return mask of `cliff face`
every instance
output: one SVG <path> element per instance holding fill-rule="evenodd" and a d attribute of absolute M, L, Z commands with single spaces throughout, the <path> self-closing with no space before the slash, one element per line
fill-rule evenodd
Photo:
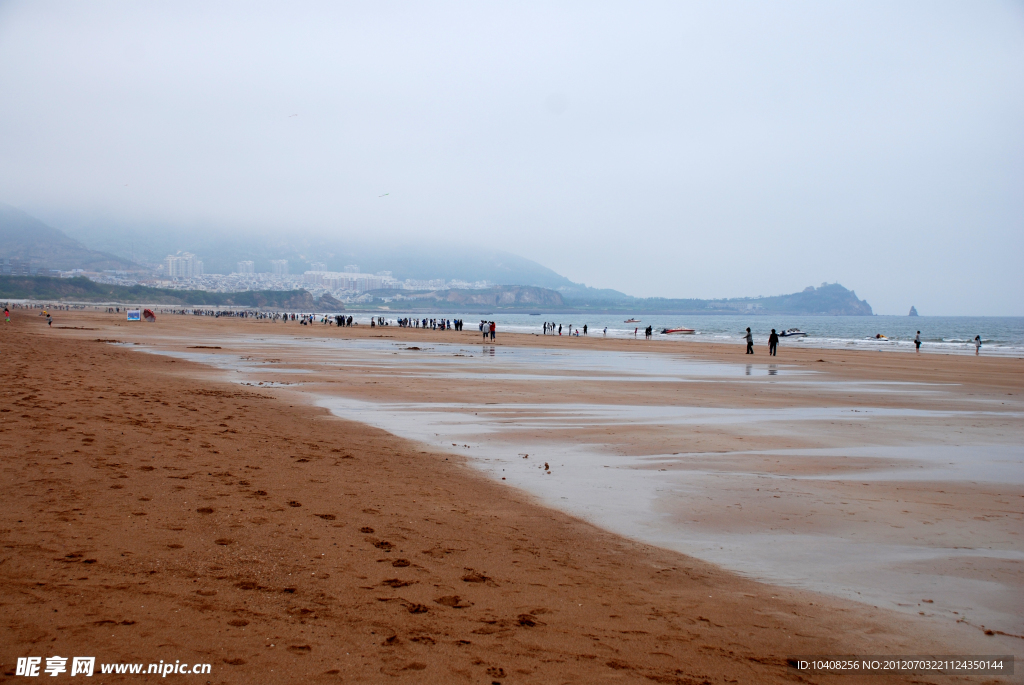
<path fill-rule="evenodd" d="M 773 314 L 855 316 L 874 314 L 866 301 L 858 299 L 854 291 L 849 290 L 838 284 L 823 284 L 816 288 L 811 286 L 798 293 L 768 297 L 719 299 L 714 300 L 650 298 L 642 300 L 637 299 L 631 311 L 642 313 L 731 314 Z"/>
<path fill-rule="evenodd" d="M 810 287 L 799 293 L 749 301 L 760 303 L 766 312 L 773 312 L 810 315 L 841 315 L 852 316 L 865 315 L 869 316 L 873 314 L 872 308 L 866 301 L 858 299 L 854 291 L 849 290 L 838 284 L 823 284 L 816 288 Z"/>

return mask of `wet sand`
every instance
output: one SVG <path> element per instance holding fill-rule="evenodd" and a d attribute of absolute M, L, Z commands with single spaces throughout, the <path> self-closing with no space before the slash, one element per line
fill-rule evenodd
<path fill-rule="evenodd" d="M 953 429 L 991 438 L 1018 411 L 1024 361 L 952 358 L 890 359 L 884 354 L 784 349 L 774 376 L 757 366 L 737 385 L 717 377 L 637 381 L 635 373 L 607 367 L 612 381 L 566 363 L 553 380 L 530 364 L 504 364 L 496 378 L 447 378 L 481 370 L 444 366 L 431 359 L 394 366 L 358 350 L 362 363 L 339 363 L 337 351 L 308 345 L 302 338 L 399 342 L 422 350 L 387 350 L 387 355 L 428 354 L 421 343 L 455 342 L 471 355 L 487 356 L 474 333 L 332 327 L 164 316 L 156 325 L 128 324 L 113 316 L 61 312 L 53 330 L 26 316 L 5 330 L 7 373 L 1 441 L 4 457 L 3 668 L 9 672 L 17 655 L 94 654 L 101 661 L 207 661 L 214 664 L 213 682 L 404 679 L 417 682 L 778 681 L 794 679 L 784 660 L 794 654 L 1013 653 L 1017 638 L 985 634 L 979 626 L 905 614 L 844 598 L 757 582 L 697 559 L 614 534 L 548 506 L 526 470 L 511 483 L 456 446 L 444 450 L 411 431 L 391 431 L 334 416 L 317 403 L 327 401 L 434 404 L 471 402 L 502 414 L 509 436 L 487 429 L 497 444 L 567 444 L 608 421 L 521 429 L 526 416 L 544 420 L 559 402 L 627 407 L 857 408 L 889 403 L 902 410 L 951 412 L 965 402 L 982 403 L 993 417 L 976 412 Z M 744 422 L 630 432 L 630 421 L 618 421 L 596 444 L 609 459 L 662 454 L 676 459 L 649 465 L 654 472 L 708 471 L 710 455 L 752 440 L 761 462 L 764 450 L 812 450 L 864 444 L 862 423 L 848 421 L 814 440 Z M 748 493 L 741 507 L 761 512 L 753 519 L 733 509 L 665 498 L 663 515 L 683 523 L 702 515 L 701 530 L 722 531 L 796 518 L 802 528 L 830 530 L 840 525 L 875 531 L 892 520 L 891 495 L 856 499 L 853 523 L 835 513 L 799 516 L 808 501 Z M 1019 550 L 1020 496 L 1017 484 L 989 492 L 990 484 L 953 488 L 915 479 L 911 513 L 922 527 L 941 509 L 945 526 L 985 526 L 986 540 L 1003 538 L 1006 551 Z M 757 474 L 878 471 L 878 456 L 814 455 L 812 460 L 781 455 Z M 567 350 L 668 352 L 642 343 L 502 336 L 500 345 Z M 929 383 L 908 393 L 830 390 L 796 372 L 829 365 L 829 378 L 865 383 Z M 677 347 L 700 359 L 745 362 L 734 350 L 682 344 Z M 1019 584 L 1011 566 L 987 556 L 972 572 Z M 223 357 L 221 370 L 193 361 L 139 353 L 136 348 Z M 853 486 L 826 479 L 813 495 L 848 502 Z M 750 474 L 750 456 L 731 454 L 729 463 L 714 458 L 715 470 Z M 868 678 L 950 683 L 951 677 L 873 676 Z M 896 435 L 907 416 L 896 416 L 878 430 Z M 783 389 L 768 386 L 793 370 Z M 620 474 L 642 472 L 632 461 Z M 815 674 L 811 683 L 840 679 Z"/>

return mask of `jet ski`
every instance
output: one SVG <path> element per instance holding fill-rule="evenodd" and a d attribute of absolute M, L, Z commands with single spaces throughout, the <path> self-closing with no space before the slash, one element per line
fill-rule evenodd
<path fill-rule="evenodd" d="M 805 337 L 808 335 L 796 328 L 791 328 L 780 333 L 779 337 Z"/>
<path fill-rule="evenodd" d="M 696 332 L 694 329 L 684 328 L 666 328 L 661 331 L 662 334 L 693 334 Z"/>
<path fill-rule="evenodd" d="M 624 323 L 640 323 L 641 321 L 637 319 L 633 318 L 631 318 L 626 320 L 625 319 Z"/>

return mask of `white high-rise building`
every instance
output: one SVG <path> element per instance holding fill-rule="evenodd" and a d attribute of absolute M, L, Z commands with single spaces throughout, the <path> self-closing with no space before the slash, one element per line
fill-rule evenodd
<path fill-rule="evenodd" d="M 271 260 L 272 270 L 273 275 L 278 276 L 283 276 L 288 275 L 289 269 L 288 260 Z"/>
<path fill-rule="evenodd" d="M 237 273 L 242 274 L 251 275 L 255 273 L 254 268 L 254 262 L 250 260 L 243 261 L 239 261 L 237 264 Z"/>
<path fill-rule="evenodd" d="M 326 271 L 326 264 L 321 262 L 310 262 L 310 270 L 319 272 Z"/>
<path fill-rule="evenodd" d="M 351 265 L 345 265 L 344 272 L 349 273 L 360 273 L 360 266 L 353 264 Z"/>
<path fill-rule="evenodd" d="M 194 254 L 187 252 L 178 252 L 177 254 L 168 256 L 165 260 L 165 273 L 168 278 L 175 279 L 190 279 L 204 275 L 203 264 Z"/>

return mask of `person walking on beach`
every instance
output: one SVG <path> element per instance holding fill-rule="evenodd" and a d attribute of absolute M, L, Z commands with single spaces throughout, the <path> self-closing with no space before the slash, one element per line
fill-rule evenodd
<path fill-rule="evenodd" d="M 979 334 L 974 338 L 974 343 L 976 350 L 976 356 L 980 356 L 980 348 L 982 345 L 982 341 Z"/>
<path fill-rule="evenodd" d="M 48 326 L 52 327 L 52 323 L 53 321 L 52 317 L 48 312 L 47 314 L 47 320 Z"/>
<path fill-rule="evenodd" d="M 489 325 L 490 339 L 492 343 L 495 339 L 496 331 L 496 323 L 492 320 Z"/>
<path fill-rule="evenodd" d="M 769 344 L 769 356 L 777 356 L 776 353 L 779 340 L 779 337 L 776 332 L 776 329 L 772 329 L 768 340 Z"/>
<path fill-rule="evenodd" d="M 918 330 L 914 340 L 915 347 L 918 354 L 920 352 L 921 344 L 921 337 L 920 339 L 921 332 Z"/>
<path fill-rule="evenodd" d="M 751 328 L 747 326 L 746 331 L 746 335 L 745 337 L 747 346 L 746 349 L 746 354 L 754 354 L 753 345 L 753 338 Z"/>
<path fill-rule="evenodd" d="M 607 327 L 605 327 L 603 332 L 605 337 L 607 336 Z"/>
<path fill-rule="evenodd" d="M 636 327 L 634 331 L 634 338 L 637 338 L 638 331 L 638 327 Z"/>
<path fill-rule="evenodd" d="M 11 321 L 9 308 L 5 306 L 4 314 L 5 318 L 5 323 L 10 323 Z"/>
<path fill-rule="evenodd" d="M 584 336 L 586 336 L 588 331 L 588 325 L 586 324 L 584 324 L 583 331 Z"/>

